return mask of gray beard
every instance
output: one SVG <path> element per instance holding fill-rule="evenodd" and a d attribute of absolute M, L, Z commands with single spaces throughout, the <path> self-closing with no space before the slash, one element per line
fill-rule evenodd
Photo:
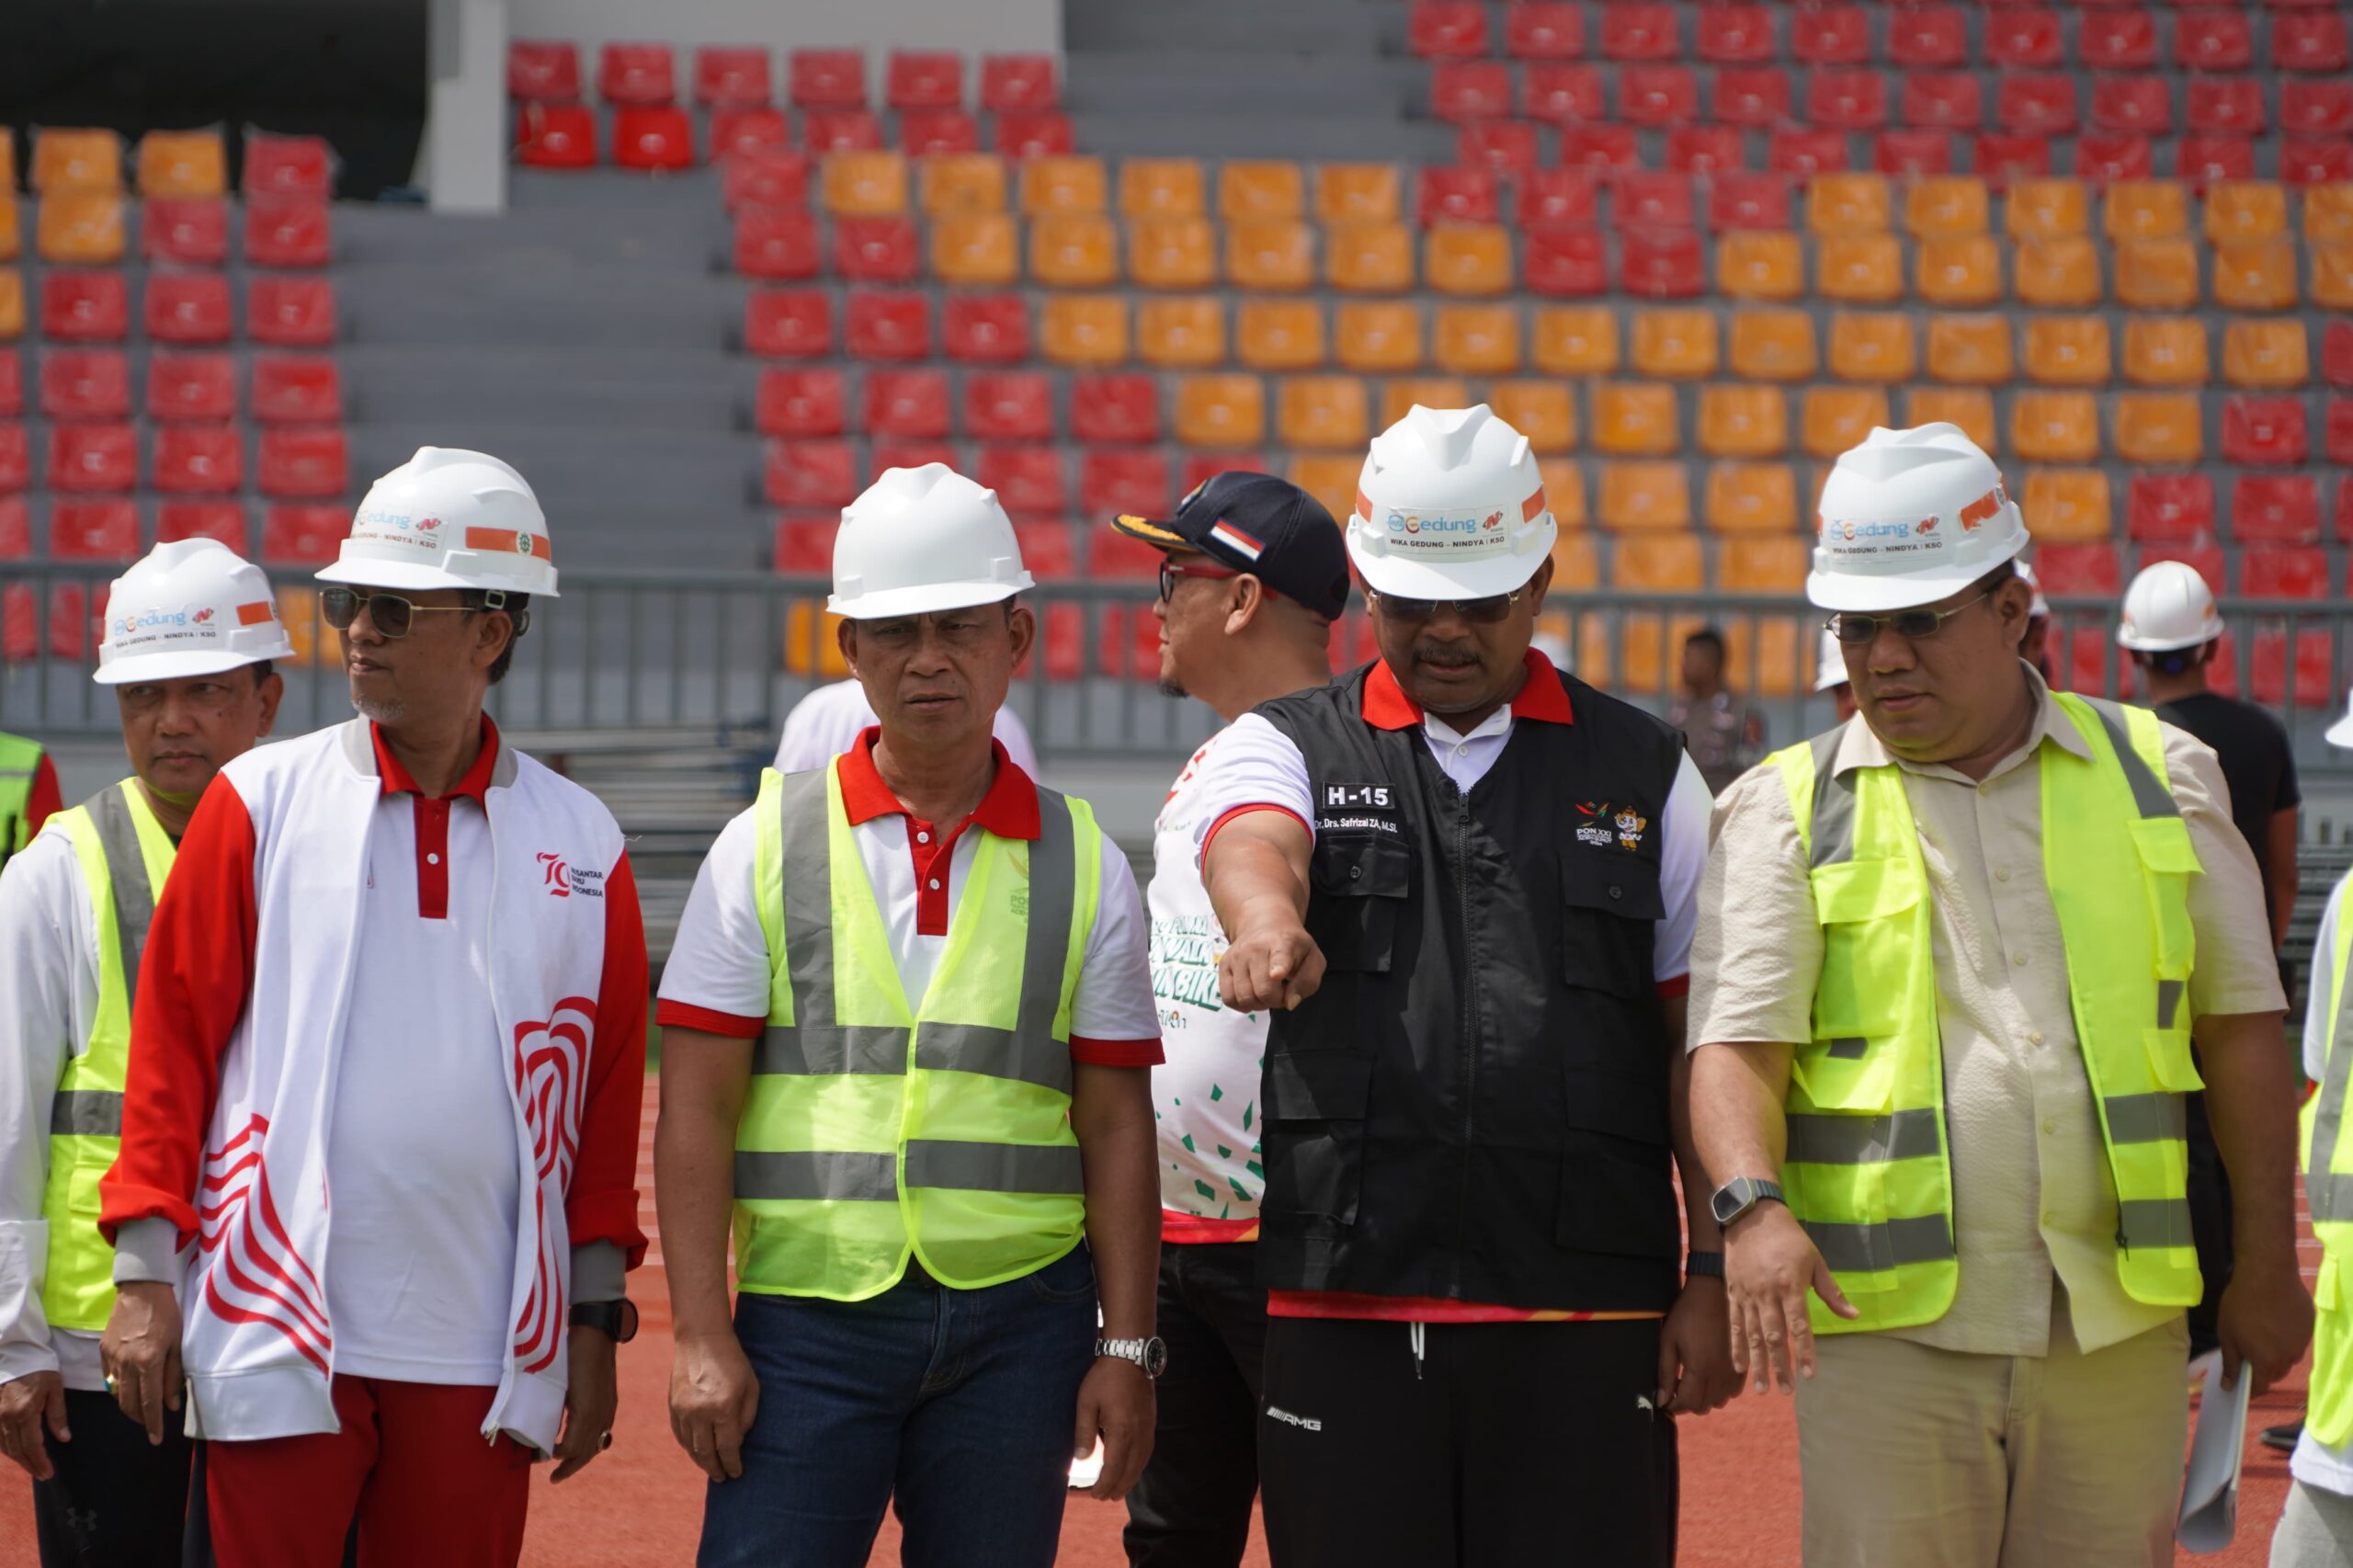
<path fill-rule="evenodd" d="M 355 696 L 352 700 L 355 708 L 363 717 L 379 725 L 396 723 L 404 713 L 404 704 L 365 701 Z"/>
<path fill-rule="evenodd" d="M 1189 698 L 1190 694 L 1181 681 L 1172 676 L 1159 682 L 1158 690 L 1165 697 L 1176 699 L 1185 699 Z"/>

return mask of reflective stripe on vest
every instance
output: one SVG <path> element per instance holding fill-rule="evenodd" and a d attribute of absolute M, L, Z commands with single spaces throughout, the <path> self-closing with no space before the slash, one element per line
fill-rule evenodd
<path fill-rule="evenodd" d="M 1083 1165 L 1067 1117 L 1073 1079 L 1066 1017 L 1086 938 L 1095 921 L 1101 836 L 1086 804 L 1039 790 L 1040 836 L 1032 842 L 1002 840 L 974 826 L 974 851 L 928 994 L 909 1007 L 832 767 L 763 779 L 755 881 L 775 969 L 769 1024 L 754 1050 L 753 1078 L 734 1158 L 738 1274 L 745 1290 L 858 1301 L 891 1287 L 913 1255 L 941 1282 L 970 1289 L 1021 1276 L 1070 1250 L 1084 1226 Z"/>
<path fill-rule="evenodd" d="M 2349 959 L 2353 959 L 2353 915 L 2340 884 L 2326 994 L 2331 1032 L 2319 1093 L 2307 1102 L 2302 1117 L 2304 1181 L 2313 1230 L 2324 1248 L 2313 1292 L 2316 1311 L 2305 1426 L 2318 1442 L 2338 1448 L 2353 1436 L 2353 1149 L 2342 1137 L 2349 1080 L 2353 1082 L 2353 1033 L 2347 1030 L 2347 1008 L 2353 1006 L 2353 989 L 2346 986 Z M 2318 1003 L 2321 993 L 2316 983 L 2307 1006 Z M 2313 971 L 2315 983 L 2322 973 L 2317 952 Z"/>
<path fill-rule="evenodd" d="M 97 1185 L 119 1150 L 123 1085 L 138 971 L 158 893 L 176 852 L 134 780 L 125 780 L 51 819 L 73 846 L 97 927 L 97 996 L 89 1035 L 61 1074 L 50 1117 L 49 1166 L 42 1202 L 49 1239 L 42 1297 L 44 1313 L 52 1326 L 94 1332 L 103 1329 L 113 1304 L 112 1250 L 97 1231 Z"/>
<path fill-rule="evenodd" d="M 1813 1304 L 1817 1333 L 1904 1326 L 1941 1317 L 1957 1284 L 1927 879 L 1900 768 L 1835 769 L 1843 728 L 1775 754 L 1803 845 L 1824 941 L 1813 1040 L 1800 1046 L 1790 1074 L 1784 1180 L 1792 1207 L 1862 1316 L 1851 1324 Z M 2197 866 L 2177 806 L 2162 779 L 2162 737 L 2151 714 L 2063 694 L 2054 722 L 2074 723 L 2096 759 L 2090 768 L 2058 745 L 2041 748 L 2045 871 L 2070 960 L 2070 998 L 2120 1197 L 2117 1238 L 2120 1282 L 2138 1301 L 2182 1305 L 2198 1298 L 2186 1196 L 2186 1090 L 2196 1086 L 2182 1003 L 2192 952 L 2185 889 Z M 2145 898 L 2120 897 L 2114 869 L 2131 866 Z"/>

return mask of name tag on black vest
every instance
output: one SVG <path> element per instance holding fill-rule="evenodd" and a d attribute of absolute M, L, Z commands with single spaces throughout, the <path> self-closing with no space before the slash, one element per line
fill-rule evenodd
<path fill-rule="evenodd" d="M 1393 835 L 1401 833 L 1392 787 L 1385 783 L 1358 783 L 1328 782 L 1320 786 L 1317 832 L 1322 833 L 1371 830 Z"/>

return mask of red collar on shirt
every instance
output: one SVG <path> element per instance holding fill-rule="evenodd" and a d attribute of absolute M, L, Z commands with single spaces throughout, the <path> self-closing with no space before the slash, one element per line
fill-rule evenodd
<path fill-rule="evenodd" d="M 1012 763 L 1001 742 L 991 741 L 996 767 L 991 785 L 969 820 L 1001 838 L 1035 841 L 1041 835 L 1041 820 L 1036 784 L 1017 765 Z M 853 825 L 887 814 L 908 814 L 905 808 L 876 769 L 870 750 L 881 732 L 879 726 L 868 726 L 856 744 L 839 757 L 837 768 L 847 819 Z"/>
<path fill-rule="evenodd" d="M 1574 722 L 1569 696 L 1547 657 L 1538 649 L 1527 651 L 1523 684 L 1508 706 L 1515 718 L 1566 725 Z M 1384 731 L 1415 727 L 1424 721 L 1424 710 L 1402 688 L 1384 659 L 1373 665 L 1363 686 L 1362 716 L 1367 724 Z"/>
<path fill-rule="evenodd" d="M 470 797 L 486 808 L 486 794 L 496 764 L 500 741 L 494 722 L 486 713 L 482 716 L 482 744 L 474 763 L 444 798 Z M 380 727 L 370 722 L 370 736 L 377 757 L 381 794 L 408 793 L 423 798 L 421 788 L 386 745 Z"/>

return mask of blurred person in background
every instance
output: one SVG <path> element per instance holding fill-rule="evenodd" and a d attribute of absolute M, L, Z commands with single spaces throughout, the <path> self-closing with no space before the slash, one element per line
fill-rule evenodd
<path fill-rule="evenodd" d="M 24 737 L 0 732 L 0 869 L 4 869 L 10 858 L 28 846 L 50 815 L 63 807 L 62 796 L 53 762 L 41 744 Z"/>
<path fill-rule="evenodd" d="M 1680 688 L 1667 713 L 1667 722 L 1684 733 L 1689 753 L 1711 792 L 1719 793 L 1763 756 L 1767 733 L 1764 714 L 1745 698 L 1729 688 L 1725 679 L 1726 646 L 1722 633 L 1713 627 L 1703 627 L 1688 634 L 1681 649 Z"/>
<path fill-rule="evenodd" d="M 1835 632 L 1825 628 L 1820 634 L 1817 672 L 1814 688 L 1816 694 L 1827 694 L 1833 701 L 1836 722 L 1843 724 L 1853 718 L 1858 710 L 1852 684 Z"/>

